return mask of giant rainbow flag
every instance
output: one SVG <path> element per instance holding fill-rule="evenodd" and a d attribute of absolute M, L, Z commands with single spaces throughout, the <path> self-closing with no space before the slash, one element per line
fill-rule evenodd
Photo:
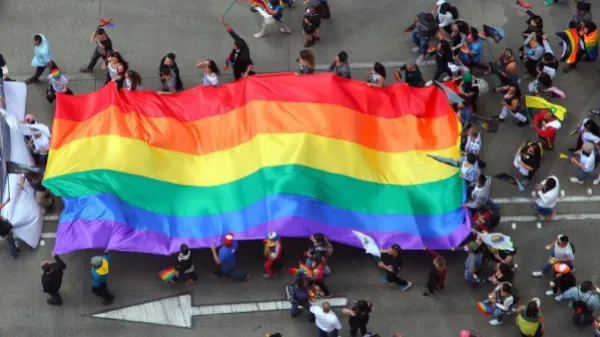
<path fill-rule="evenodd" d="M 353 228 L 371 236 L 382 246 L 397 242 L 407 249 L 427 247 L 442 249 L 458 245 L 470 231 L 464 221 L 463 182 L 457 169 L 430 159 L 427 154 L 458 159 L 459 119 L 448 103 L 444 92 L 437 87 L 413 88 L 400 84 L 382 88 L 369 88 L 362 82 L 343 79 L 330 74 L 303 76 L 278 74 L 252 77 L 219 87 L 197 87 L 173 96 L 160 96 L 152 92 L 119 92 L 112 83 L 93 93 L 75 96 L 58 95 L 50 154 L 44 185 L 64 200 L 65 208 L 60 218 L 55 249 L 56 254 L 89 248 L 164 254 L 176 252 L 182 242 L 194 247 L 207 247 L 218 242 L 228 232 L 234 232 L 238 240 L 261 239 L 271 230 L 288 237 L 305 237 L 320 231 L 338 242 L 360 246 L 352 232 Z"/>

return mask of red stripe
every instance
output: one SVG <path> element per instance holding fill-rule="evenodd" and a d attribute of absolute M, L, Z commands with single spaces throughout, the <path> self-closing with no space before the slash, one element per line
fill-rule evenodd
<path fill-rule="evenodd" d="M 115 83 L 111 83 L 95 92 L 78 96 L 58 95 L 54 118 L 78 121 L 84 121 L 105 110 L 112 105 L 117 105 L 121 111 L 136 112 L 149 117 L 169 117 L 184 122 L 188 122 L 226 113 L 243 106 L 253 100 L 324 103 L 342 106 L 370 115 L 385 118 L 395 118 L 408 115 L 415 115 L 421 118 L 443 117 L 449 113 L 446 96 L 443 91 L 434 86 L 419 88 L 410 87 L 403 83 L 387 86 L 383 88 L 371 88 L 361 81 L 344 79 L 331 74 L 321 74 L 298 76 L 289 73 L 253 76 L 218 87 L 194 87 L 180 94 L 160 96 L 151 91 L 133 92 L 125 91 L 117 92 Z M 455 91 L 456 87 L 451 81 L 445 84 Z"/>

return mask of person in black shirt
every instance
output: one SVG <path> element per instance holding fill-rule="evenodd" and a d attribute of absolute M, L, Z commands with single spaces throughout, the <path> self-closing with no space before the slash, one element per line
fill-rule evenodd
<path fill-rule="evenodd" d="M 315 44 L 315 42 L 320 41 L 319 29 L 321 22 L 321 18 L 317 8 L 319 4 L 316 0 L 313 0 L 308 2 L 307 8 L 305 12 L 302 24 L 303 30 L 305 37 L 306 42 L 303 47 L 308 48 Z"/>
<path fill-rule="evenodd" d="M 401 248 L 398 244 L 394 244 L 387 250 L 381 250 L 382 256 L 382 260 L 378 264 L 379 268 L 383 269 L 386 273 L 386 276 L 381 276 L 383 277 L 379 280 L 383 283 L 395 284 L 399 286 L 402 291 L 406 291 L 411 287 L 412 283 L 405 280 L 397 276 L 397 274 L 402 266 Z"/>
<path fill-rule="evenodd" d="M 182 91 L 184 88 L 182 81 L 180 77 L 180 72 L 178 66 L 176 62 L 176 55 L 173 53 L 169 53 L 163 57 L 160 64 L 159 69 L 159 74 L 162 74 L 162 67 L 165 66 L 169 67 L 173 72 L 175 76 L 175 87 L 176 91 Z M 162 83 L 165 84 L 165 80 L 161 80 Z"/>
<path fill-rule="evenodd" d="M 58 255 L 54 255 L 55 262 L 45 261 L 42 265 L 42 269 L 44 272 L 41 277 L 41 281 L 43 288 L 44 293 L 50 294 L 50 298 L 47 301 L 48 304 L 53 305 L 62 305 L 62 298 L 59 292 L 62 284 L 63 273 L 66 268 L 66 265 Z"/>
<path fill-rule="evenodd" d="M 186 285 L 194 285 L 198 279 L 191 256 L 191 251 L 187 245 L 182 244 L 180 248 L 180 252 L 177 258 L 177 264 L 176 268 L 177 272 L 177 279 L 184 281 Z"/>
<path fill-rule="evenodd" d="M 111 55 L 113 51 L 113 47 L 111 39 L 109 38 L 104 29 L 99 27 L 93 33 L 90 39 L 90 43 L 95 43 L 96 45 L 93 54 L 89 63 L 86 67 L 81 68 L 80 71 L 86 73 L 92 72 L 99 59 L 102 58 L 104 61 L 102 69 L 105 69 L 108 62 L 108 59 Z"/>
<path fill-rule="evenodd" d="M 231 27 L 225 22 L 222 16 L 219 20 L 223 26 L 234 40 L 234 44 L 233 48 L 231 52 L 228 56 L 226 62 L 231 63 L 233 69 L 234 77 L 237 80 L 245 76 L 253 75 L 253 61 L 251 60 L 249 48 L 245 40 L 235 33 Z"/>
<path fill-rule="evenodd" d="M 54 200 L 51 196 L 47 189 L 42 185 L 43 175 L 38 173 L 33 172 L 29 172 L 22 175 L 19 184 L 22 189 L 24 189 L 26 180 L 35 192 L 36 202 L 41 205 L 45 207 L 45 212 L 50 213 L 54 211 Z"/>
<path fill-rule="evenodd" d="M 1 74 L 4 81 L 14 81 L 14 80 L 8 77 L 8 70 L 6 62 L 2 54 L 0 54 L 0 74 Z"/>
<path fill-rule="evenodd" d="M 354 303 L 354 307 L 351 309 L 342 309 L 342 313 L 350 316 L 349 319 L 350 333 L 351 337 L 355 337 L 360 329 L 360 336 L 364 336 L 367 335 L 367 325 L 369 321 L 370 314 L 373 306 L 372 303 L 364 300 L 360 300 Z"/>

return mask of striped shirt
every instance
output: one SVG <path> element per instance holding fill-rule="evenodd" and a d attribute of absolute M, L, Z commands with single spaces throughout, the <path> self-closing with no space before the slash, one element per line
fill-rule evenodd
<path fill-rule="evenodd" d="M 553 249 L 554 257 L 558 259 L 567 259 L 570 261 L 574 260 L 574 254 L 572 248 L 570 244 L 568 244 L 564 247 L 560 247 L 558 243 L 559 242 L 556 242 Z"/>
<path fill-rule="evenodd" d="M 470 183 L 477 181 L 478 177 L 480 174 L 479 166 L 478 162 L 474 162 L 476 163 L 470 166 L 466 160 L 462 163 L 461 170 L 461 172 L 463 176 L 464 179 Z"/>

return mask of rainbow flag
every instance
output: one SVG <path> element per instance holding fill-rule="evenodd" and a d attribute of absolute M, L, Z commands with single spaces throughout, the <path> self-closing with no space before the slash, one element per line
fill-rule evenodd
<path fill-rule="evenodd" d="M 594 61 L 597 59 L 598 55 L 598 29 L 594 30 L 594 31 L 584 35 L 584 41 L 585 49 L 588 61 Z"/>
<path fill-rule="evenodd" d="M 483 32 L 479 32 L 478 34 L 479 38 L 483 40 L 487 40 L 487 37 L 485 33 Z"/>
<path fill-rule="evenodd" d="M 478 311 L 482 313 L 486 317 L 493 313 L 493 308 L 494 310 L 493 304 L 492 304 L 488 302 L 483 302 L 483 301 L 477 303 L 477 307 Z"/>
<path fill-rule="evenodd" d="M 580 38 L 578 33 L 576 29 L 572 29 L 559 32 L 554 34 L 563 40 L 563 51 L 560 62 L 566 62 L 567 64 L 571 64 L 575 62 L 578 54 L 580 50 Z"/>
<path fill-rule="evenodd" d="M 429 47 L 426 52 L 427 55 L 431 55 L 437 52 L 437 45 L 435 45 L 430 47 Z"/>
<path fill-rule="evenodd" d="M 99 28 L 104 27 L 113 28 L 114 26 L 114 20 L 112 19 L 107 19 L 109 20 L 100 19 L 99 22 L 98 26 Z"/>
<path fill-rule="evenodd" d="M 171 267 L 168 267 L 158 273 L 159 277 L 165 282 L 167 283 L 171 281 L 176 275 L 176 271 L 174 267 L 170 266 Z"/>
<path fill-rule="evenodd" d="M 215 88 L 196 87 L 176 95 L 162 96 L 150 91 L 121 92 L 112 83 L 93 93 L 75 96 L 58 95 L 51 146 L 44 184 L 66 204 L 59 220 L 55 253 L 64 253 L 88 248 L 163 254 L 176 253 L 183 242 L 192 248 L 211 247 L 230 231 L 240 240 L 262 240 L 266 232 L 275 231 L 285 237 L 307 237 L 318 231 L 338 242 L 358 246 L 352 230 L 368 233 L 381 247 L 397 243 L 408 249 L 448 249 L 457 245 L 470 233 L 463 207 L 463 182 L 457 169 L 430 159 L 428 154 L 459 160 L 460 120 L 447 101 L 446 93 L 437 87 L 413 88 L 403 83 L 383 88 L 365 88 L 363 81 L 349 81 L 326 73 L 307 76 L 280 74 L 250 77 Z M 450 89 L 457 90 L 454 82 L 445 82 Z"/>
<path fill-rule="evenodd" d="M 299 266 L 296 268 L 297 267 L 290 268 L 288 269 L 288 273 L 296 276 L 302 274 L 311 277 L 313 272 L 312 268 L 308 267 L 305 263 L 299 262 Z"/>

